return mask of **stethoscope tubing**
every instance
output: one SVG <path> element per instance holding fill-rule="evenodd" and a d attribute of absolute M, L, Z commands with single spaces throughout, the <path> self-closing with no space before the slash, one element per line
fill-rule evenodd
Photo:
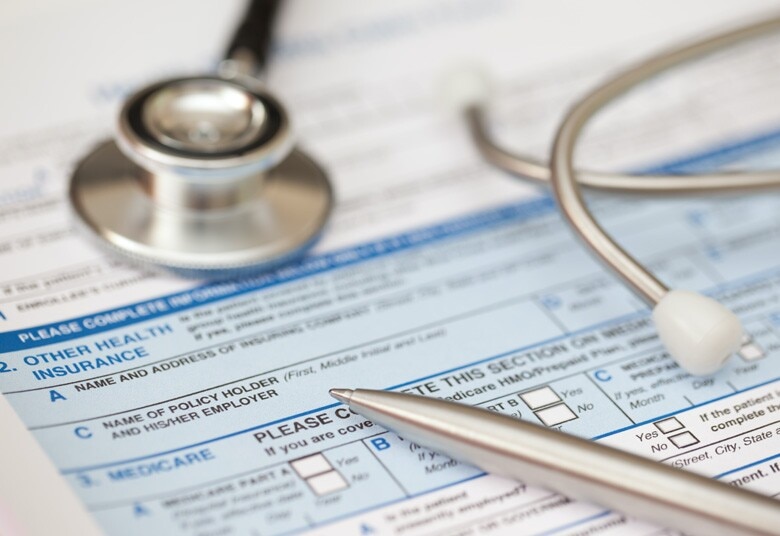
<path fill-rule="evenodd" d="M 662 196 L 716 194 L 720 193 L 725 194 L 757 190 L 776 189 L 780 184 L 780 171 L 734 171 L 688 174 L 636 174 L 614 173 L 583 169 L 577 169 L 577 181 L 583 187 L 613 193 Z M 473 105 L 464 110 L 464 116 L 472 141 L 482 157 L 493 166 L 507 173 L 543 186 L 551 187 L 551 172 L 548 164 L 531 156 L 512 151 L 500 145 L 491 134 L 489 130 L 489 116 L 487 108 L 483 105 Z"/>
<path fill-rule="evenodd" d="M 582 130 L 595 113 L 630 89 L 667 70 L 684 63 L 710 54 L 743 41 L 759 37 L 780 28 L 780 16 L 718 35 L 658 55 L 636 65 L 602 84 L 585 96 L 571 108 L 561 124 L 555 138 L 551 155 L 551 181 L 554 193 L 562 213 L 574 230 L 598 257 L 633 290 L 654 307 L 668 293 L 669 288 L 661 282 L 643 265 L 622 249 L 596 221 L 583 198 L 573 162 L 574 152 Z M 741 178 L 735 175 L 731 180 L 741 182 Z"/>
<path fill-rule="evenodd" d="M 780 187 L 780 174 L 776 171 L 730 172 L 685 175 L 653 174 L 642 175 L 575 170 L 572 158 L 583 128 L 598 111 L 632 88 L 667 70 L 748 40 L 760 37 L 780 29 L 780 16 L 666 51 L 635 65 L 611 78 L 594 89 L 572 106 L 561 123 L 556 135 L 549 165 L 526 155 L 514 153 L 498 145 L 487 131 L 487 112 L 483 104 L 471 105 L 465 111 L 465 117 L 472 140 L 483 157 L 493 165 L 513 175 L 551 186 L 562 214 L 574 231 L 599 259 L 650 305 L 655 306 L 669 292 L 669 288 L 615 242 L 613 238 L 597 223 L 582 196 L 581 187 L 631 194 L 664 195 L 728 193 Z"/>

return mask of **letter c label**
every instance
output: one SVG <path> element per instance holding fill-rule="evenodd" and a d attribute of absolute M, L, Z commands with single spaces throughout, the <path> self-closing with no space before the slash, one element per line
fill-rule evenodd
<path fill-rule="evenodd" d="M 80 426 L 75 428 L 74 432 L 76 436 L 82 439 L 87 439 L 92 437 L 93 435 L 87 427 L 83 426 Z"/>
<path fill-rule="evenodd" d="M 602 382 L 606 382 L 611 380 L 612 376 L 605 370 L 601 369 L 598 370 L 594 372 L 594 377 L 598 380 Z"/>

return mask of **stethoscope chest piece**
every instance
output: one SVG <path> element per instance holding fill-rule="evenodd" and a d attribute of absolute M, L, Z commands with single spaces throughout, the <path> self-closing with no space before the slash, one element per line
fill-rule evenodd
<path fill-rule="evenodd" d="M 117 140 L 104 142 L 79 163 L 71 178 L 70 200 L 78 220 L 111 249 L 137 261 L 192 277 L 222 278 L 268 269 L 302 255 L 319 237 L 333 205 L 332 189 L 325 171 L 293 144 L 288 119 L 280 103 L 249 80 L 227 80 L 213 76 L 168 80 L 142 89 L 129 99 L 120 113 Z"/>

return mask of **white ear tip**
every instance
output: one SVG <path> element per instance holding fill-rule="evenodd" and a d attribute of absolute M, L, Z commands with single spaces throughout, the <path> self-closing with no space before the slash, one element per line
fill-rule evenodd
<path fill-rule="evenodd" d="M 490 95 L 490 81 L 488 75 L 480 68 L 474 65 L 463 65 L 449 69 L 442 78 L 442 100 L 452 110 L 459 112 L 468 107 L 483 104 L 487 101 Z"/>
<path fill-rule="evenodd" d="M 688 372 L 695 375 L 709 375 L 720 369 L 728 358 L 740 347 L 743 334 L 741 323 L 737 316 L 719 302 L 697 293 L 683 290 L 671 290 L 655 307 L 652 314 L 659 336 L 673 358 Z"/>

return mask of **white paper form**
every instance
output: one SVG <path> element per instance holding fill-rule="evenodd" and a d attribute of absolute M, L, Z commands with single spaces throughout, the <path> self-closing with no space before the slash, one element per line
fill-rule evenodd
<path fill-rule="evenodd" d="M 553 494 L 481 475 L 478 471 L 410 444 L 333 404 L 326 391 L 333 386 L 395 388 L 490 407 L 772 494 L 777 492 L 777 306 L 777 196 L 675 201 L 596 197 L 601 218 L 629 249 L 673 285 L 709 291 L 741 314 L 754 341 L 723 373 L 702 380 L 685 375 L 663 354 L 643 306 L 589 258 L 557 218 L 551 198 L 487 168 L 473 152 L 458 120 L 437 104 L 437 85 L 448 64 L 479 60 L 496 77 L 496 131 L 506 143 L 543 155 L 562 110 L 581 91 L 619 65 L 686 35 L 762 15 L 765 3 L 675 3 L 531 4 L 503 1 L 440 0 L 427 2 L 290 2 L 283 17 L 269 84 L 286 97 L 303 145 L 328 165 L 337 188 L 338 207 L 329 232 L 313 254 L 300 264 L 246 280 L 210 286 L 153 276 L 105 258 L 71 230 L 63 198 L 69 168 L 90 144 L 106 134 L 122 93 L 149 78 L 210 68 L 240 9 L 215 3 L 193 8 L 189 3 L 114 5 L 85 3 L 47 15 L 17 13 L 2 33 L 2 66 L 23 82 L 5 85 L 1 116 L 0 261 L 3 265 L 0 292 L 0 390 L 108 533 L 222 534 L 283 533 L 310 529 L 351 534 L 452 532 L 567 533 L 601 530 L 649 535 L 660 530 Z M 726 165 L 773 165 L 780 111 L 771 106 L 780 82 L 776 41 L 720 57 L 625 101 L 596 125 L 580 153 L 588 165 L 680 169 Z M 115 37 L 123 27 L 135 29 L 135 41 Z"/>

